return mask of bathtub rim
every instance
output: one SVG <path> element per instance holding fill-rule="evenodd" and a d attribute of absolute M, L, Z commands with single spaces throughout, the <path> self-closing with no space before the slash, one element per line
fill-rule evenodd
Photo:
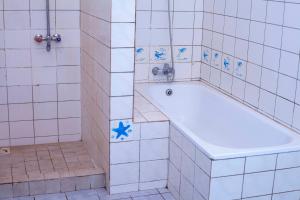
<path fill-rule="evenodd" d="M 170 126 L 173 126 L 180 131 L 180 133 L 185 135 L 198 149 L 212 160 L 217 160 L 238 158 L 242 158 L 252 156 L 270 155 L 274 154 L 295 152 L 300 151 L 300 136 L 298 132 L 292 129 L 284 124 L 277 121 L 245 104 L 241 103 L 238 99 L 234 98 L 205 82 L 201 81 L 177 81 L 170 83 L 162 82 L 140 83 L 136 83 L 135 90 L 137 91 L 145 98 L 158 108 L 161 112 L 167 116 L 170 122 Z M 197 85 L 201 87 L 216 95 L 220 95 L 227 100 L 232 102 L 236 104 L 244 110 L 258 116 L 259 119 L 264 120 L 271 124 L 273 126 L 279 129 L 290 138 L 291 138 L 291 142 L 286 144 L 273 146 L 252 148 L 233 148 L 218 146 L 210 143 L 203 140 L 195 134 L 184 125 L 168 114 L 168 112 L 158 103 L 145 91 L 145 87 L 149 87 L 152 85 L 156 85 L 173 86 L 179 84 Z"/>

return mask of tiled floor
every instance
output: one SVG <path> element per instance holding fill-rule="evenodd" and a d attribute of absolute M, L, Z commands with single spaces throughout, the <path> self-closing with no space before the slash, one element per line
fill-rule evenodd
<path fill-rule="evenodd" d="M 85 175 L 96 174 L 103 172 L 95 166 L 86 149 L 82 142 L 73 142 L 69 143 L 38 145 L 12 147 L 9 154 L 6 155 L 0 154 L 1 161 L 0 164 L 0 184 L 7 183 L 29 181 L 33 180 L 50 179 L 61 177 L 67 175 L 72 176 L 81 175 L 85 172 Z"/>
<path fill-rule="evenodd" d="M 121 194 L 112 195 L 110 196 L 105 189 L 98 189 L 96 190 L 85 190 L 73 192 L 64 193 L 52 194 L 44 195 L 40 195 L 28 197 L 23 197 L 7 199 L 8 200 L 174 200 L 174 199 L 167 189 L 156 189 L 144 191 L 127 193 Z"/>

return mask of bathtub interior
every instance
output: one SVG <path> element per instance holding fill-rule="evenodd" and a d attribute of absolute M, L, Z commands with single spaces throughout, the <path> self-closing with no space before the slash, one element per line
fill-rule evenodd
<path fill-rule="evenodd" d="M 193 82 L 176 82 L 178 83 L 146 84 L 139 84 L 136 88 L 139 92 L 162 111 L 178 129 L 185 132 L 196 143 L 212 158 L 216 159 L 243 156 L 246 155 L 255 155 L 299 150 L 300 144 L 300 138 L 297 133 L 284 126 L 277 123 L 263 115 L 233 99 L 228 97 L 222 93 L 215 90 L 205 83 Z M 165 92 L 171 88 L 173 92 L 172 96 L 167 96 Z"/>

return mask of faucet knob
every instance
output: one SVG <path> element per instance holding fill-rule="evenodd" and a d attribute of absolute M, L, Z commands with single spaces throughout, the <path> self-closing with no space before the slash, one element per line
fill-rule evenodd
<path fill-rule="evenodd" d="M 45 39 L 42 34 L 36 34 L 34 38 L 35 41 L 39 43 L 43 42 Z"/>
<path fill-rule="evenodd" d="M 57 42 L 61 42 L 62 39 L 60 34 L 57 33 L 53 35 L 51 39 Z"/>

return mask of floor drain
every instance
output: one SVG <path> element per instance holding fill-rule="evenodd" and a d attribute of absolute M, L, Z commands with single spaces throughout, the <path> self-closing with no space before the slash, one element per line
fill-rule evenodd
<path fill-rule="evenodd" d="M 10 149 L 8 148 L 0 148 L 0 155 L 3 154 L 10 154 Z"/>

